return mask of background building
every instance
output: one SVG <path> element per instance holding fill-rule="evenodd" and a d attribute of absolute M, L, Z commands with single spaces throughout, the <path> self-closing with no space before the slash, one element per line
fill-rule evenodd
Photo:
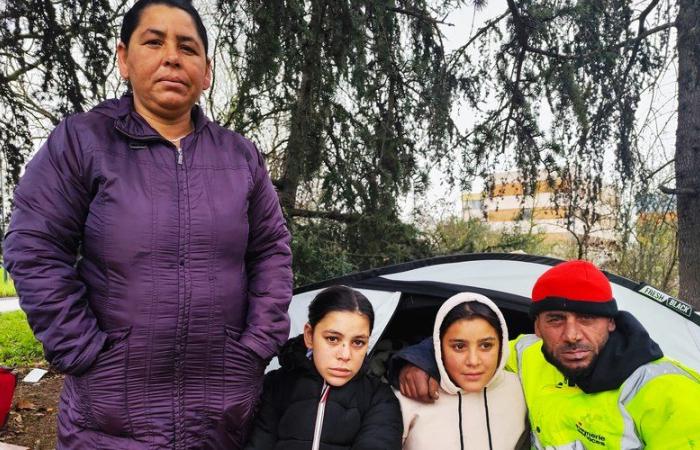
<path fill-rule="evenodd" d="M 545 172 L 541 173 L 536 181 L 531 193 L 522 182 L 518 172 L 502 172 L 495 175 L 492 192 L 470 192 L 462 194 L 462 216 L 464 220 L 481 219 L 495 230 L 511 231 L 517 229 L 524 231 L 530 230 L 544 234 L 546 239 L 552 241 L 563 241 L 576 240 L 576 236 L 585 236 L 590 239 L 605 241 L 615 239 L 614 228 L 614 217 L 616 198 L 613 188 L 604 186 L 597 202 L 587 208 L 575 206 L 574 190 L 561 189 L 561 180 L 548 180 Z M 554 192 L 559 187 L 560 193 Z"/>

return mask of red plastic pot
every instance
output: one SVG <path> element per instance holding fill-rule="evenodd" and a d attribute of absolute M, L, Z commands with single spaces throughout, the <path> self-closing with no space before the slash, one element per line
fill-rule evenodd
<path fill-rule="evenodd" d="M 7 421 L 12 404 L 13 396 L 17 381 L 17 378 L 10 368 L 0 367 L 0 428 L 4 427 Z"/>

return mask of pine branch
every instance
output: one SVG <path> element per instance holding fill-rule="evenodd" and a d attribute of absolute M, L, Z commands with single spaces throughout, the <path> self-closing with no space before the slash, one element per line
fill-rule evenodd
<path fill-rule="evenodd" d="M 674 21 L 646 30 L 634 37 L 599 50 L 579 55 L 564 54 L 538 48 L 528 45 L 524 48 L 529 52 L 553 58 L 568 60 L 586 59 L 593 57 L 598 54 L 607 52 L 632 45 L 638 46 L 643 40 L 652 35 L 676 26 L 676 22 Z"/>
<path fill-rule="evenodd" d="M 400 14 L 409 15 L 428 22 L 434 25 L 441 24 L 439 25 L 454 26 L 454 24 L 443 21 L 422 13 L 422 12 L 395 7 L 389 7 L 385 10 L 395 12 Z"/>
<path fill-rule="evenodd" d="M 449 71 L 453 70 L 454 65 L 456 65 L 459 59 L 474 42 L 510 14 L 509 9 L 499 16 L 489 21 L 481 28 L 462 46 L 454 52 L 455 56 L 451 58 L 449 67 Z"/>
<path fill-rule="evenodd" d="M 358 221 L 361 215 L 357 214 L 352 214 L 342 213 L 335 211 L 325 211 L 311 210 L 296 208 L 289 208 L 285 210 L 287 216 L 294 217 L 315 218 L 328 219 L 336 221 L 348 223 Z"/>

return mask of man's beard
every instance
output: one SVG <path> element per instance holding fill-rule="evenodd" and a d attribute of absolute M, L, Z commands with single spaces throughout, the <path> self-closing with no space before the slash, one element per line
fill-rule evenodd
<path fill-rule="evenodd" d="M 553 365 L 569 380 L 570 384 L 579 384 L 579 380 L 582 380 L 588 378 L 594 370 L 599 354 L 595 353 L 589 364 L 585 367 L 573 368 L 566 367 L 559 361 L 555 357 L 543 343 L 541 348 L 546 360 Z M 578 348 L 576 344 L 568 346 L 568 350 L 572 350 Z"/>

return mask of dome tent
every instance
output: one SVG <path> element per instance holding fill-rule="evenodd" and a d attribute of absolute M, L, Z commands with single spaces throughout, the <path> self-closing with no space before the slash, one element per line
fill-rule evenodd
<path fill-rule="evenodd" d="M 376 353 L 375 344 L 380 341 L 393 342 L 393 351 L 399 346 L 414 343 L 431 334 L 434 318 L 442 302 L 454 294 L 467 291 L 480 293 L 492 299 L 502 310 L 508 324 L 511 337 L 534 331 L 528 315 L 532 287 L 539 276 L 548 269 L 563 261 L 552 258 L 520 254 L 468 254 L 430 258 L 356 273 L 301 287 L 295 290 L 289 310 L 291 321 L 290 337 L 301 333 L 307 317 L 308 304 L 321 289 L 334 284 L 343 284 L 359 290 L 371 301 L 375 310 L 375 324 L 370 343 L 370 352 Z M 613 294 L 617 301 L 619 309 L 629 311 L 641 322 L 666 355 L 700 371 L 700 315 L 688 304 L 643 283 L 639 283 L 610 273 L 605 273 L 612 285 Z M 277 367 L 274 361 L 269 368 Z"/>

